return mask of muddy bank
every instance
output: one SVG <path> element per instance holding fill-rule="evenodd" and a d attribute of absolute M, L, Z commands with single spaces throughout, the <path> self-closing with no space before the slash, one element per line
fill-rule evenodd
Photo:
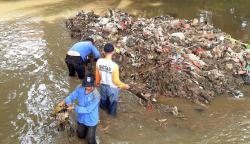
<path fill-rule="evenodd" d="M 146 100 L 157 101 L 157 97 L 162 95 L 168 97 L 182 97 L 190 100 L 196 103 L 203 104 L 208 104 L 216 96 L 228 92 L 232 92 L 239 88 L 244 83 L 239 74 L 246 74 L 246 69 L 249 52 L 244 50 L 250 46 L 234 39 L 229 35 L 216 28 L 209 23 L 207 15 L 199 19 L 190 20 L 178 19 L 168 16 L 161 16 L 149 18 L 136 17 L 117 10 L 108 10 L 104 16 L 97 15 L 93 12 L 79 12 L 75 17 L 67 19 L 66 25 L 71 31 L 71 37 L 79 40 L 83 40 L 87 37 L 92 37 L 95 41 L 95 43 L 101 52 L 103 45 L 107 42 L 112 42 L 116 47 L 116 54 L 114 59 L 120 66 L 121 78 L 132 85 L 133 89 L 131 91 L 138 95 L 143 96 Z"/>

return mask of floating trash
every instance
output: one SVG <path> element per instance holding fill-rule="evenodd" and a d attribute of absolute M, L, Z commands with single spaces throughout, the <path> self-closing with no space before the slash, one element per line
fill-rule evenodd
<path fill-rule="evenodd" d="M 237 90 L 233 90 L 232 93 L 233 97 L 239 99 L 239 98 L 243 98 L 244 96 L 244 95 L 241 91 Z"/>
<path fill-rule="evenodd" d="M 230 8 L 230 12 L 231 14 L 235 14 L 235 8 Z"/>
<path fill-rule="evenodd" d="M 248 24 L 248 22 L 246 21 L 242 21 L 241 26 L 242 28 L 246 28 Z"/>
<path fill-rule="evenodd" d="M 70 118 L 68 110 L 67 112 L 67 107 L 64 103 L 64 105 L 57 104 L 54 109 L 52 113 L 51 114 L 54 118 L 55 116 L 55 120 L 57 124 L 56 125 L 58 131 L 67 131 L 67 132 L 70 137 L 73 136 L 75 131 L 73 127 L 73 123 L 71 119 Z"/>

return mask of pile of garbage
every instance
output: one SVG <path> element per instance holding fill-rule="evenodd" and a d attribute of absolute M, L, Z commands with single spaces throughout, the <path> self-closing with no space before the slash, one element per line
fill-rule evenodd
<path fill-rule="evenodd" d="M 159 16 L 151 18 L 145 18 L 133 16 L 118 10 L 108 10 L 104 16 L 97 15 L 93 12 L 79 12 L 75 17 L 67 19 L 66 25 L 71 31 L 71 37 L 79 40 L 83 40 L 87 37 L 91 37 L 95 40 L 95 44 L 101 52 L 105 43 L 110 42 L 114 44 L 116 48 L 116 54 L 114 59 L 120 66 L 120 77 L 127 82 L 133 87 L 135 93 L 139 94 L 148 100 L 157 101 L 157 96 L 162 95 L 169 97 L 184 97 L 196 103 L 207 104 L 217 95 L 237 90 L 244 82 L 240 75 L 241 74 L 245 76 L 248 75 L 247 62 L 250 57 L 250 51 L 247 50 L 250 46 L 232 38 L 227 34 L 207 23 L 206 19 L 199 20 L 195 18 L 192 20 L 178 19 L 168 16 Z"/>

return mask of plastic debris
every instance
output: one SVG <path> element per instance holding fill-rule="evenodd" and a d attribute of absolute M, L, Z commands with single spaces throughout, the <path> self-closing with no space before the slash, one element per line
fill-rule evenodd
<path fill-rule="evenodd" d="M 171 34 L 171 36 L 173 36 L 177 37 L 181 40 L 185 39 L 185 37 L 183 33 L 179 32 L 176 33 Z"/>
<path fill-rule="evenodd" d="M 250 49 L 250 44 L 248 44 L 247 46 L 246 44 L 246 49 Z"/>
<path fill-rule="evenodd" d="M 237 99 L 245 97 L 244 96 L 244 95 L 241 91 L 237 90 L 233 90 L 232 93 L 234 98 L 238 98 Z"/>
<path fill-rule="evenodd" d="M 241 26 L 243 28 L 245 28 L 247 25 L 247 21 L 242 21 Z"/>
<path fill-rule="evenodd" d="M 60 105 L 59 102 L 55 107 L 52 113 L 50 114 L 55 118 L 56 124 L 56 126 L 58 131 L 63 131 L 65 130 L 70 133 L 68 133 L 70 137 L 73 136 L 74 133 L 73 124 L 69 116 L 69 112 L 67 111 L 67 107 L 64 103 L 64 105 Z"/>
<path fill-rule="evenodd" d="M 199 17 L 192 20 L 176 19 L 169 16 L 159 16 L 150 18 L 136 17 L 118 10 L 108 10 L 104 16 L 97 15 L 92 12 L 79 12 L 75 17 L 67 19 L 66 25 L 71 31 L 71 37 L 80 40 L 90 36 L 93 37 L 98 48 L 102 51 L 103 45 L 107 42 L 112 42 L 116 47 L 116 54 L 114 59 L 120 66 L 121 76 L 126 82 L 136 84 L 131 86 L 138 91 L 141 96 L 150 101 L 156 101 L 158 95 L 163 95 L 169 97 L 182 97 L 201 105 L 208 104 L 217 95 L 223 94 L 232 88 L 237 89 L 245 82 L 240 72 L 248 73 L 245 67 L 247 62 L 250 61 L 250 54 L 246 51 L 250 46 L 238 40 L 231 38 L 231 36 L 214 27 L 211 23 L 212 13 L 207 11 L 202 11 Z M 153 109 L 151 105 L 148 105 L 148 110 Z"/>
<path fill-rule="evenodd" d="M 175 105 L 172 110 L 172 114 L 175 116 L 178 116 L 178 112 L 179 114 L 178 109 Z"/>

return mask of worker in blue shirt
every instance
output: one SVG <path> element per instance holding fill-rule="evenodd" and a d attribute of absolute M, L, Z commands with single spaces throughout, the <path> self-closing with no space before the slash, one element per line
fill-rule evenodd
<path fill-rule="evenodd" d="M 61 106 L 65 104 L 67 105 L 67 110 L 71 111 L 74 110 L 77 114 L 77 136 L 80 138 L 86 138 L 88 144 L 96 144 L 96 142 L 95 135 L 97 126 L 99 119 L 99 109 L 98 111 L 99 105 L 100 97 L 99 93 L 95 87 L 94 89 L 94 75 L 90 74 L 89 74 L 87 75 L 86 75 L 81 86 L 79 86 L 67 97 L 62 101 L 58 104 L 61 105 Z M 78 105 L 74 106 L 73 104 L 76 99 L 78 101 Z"/>
<path fill-rule="evenodd" d="M 66 62 L 69 72 L 69 76 L 75 76 L 75 73 L 76 71 L 79 79 L 83 79 L 85 74 L 85 67 L 88 63 L 89 62 L 88 57 L 91 53 L 92 54 L 95 56 L 95 60 L 98 60 L 96 59 L 100 58 L 100 53 L 94 45 L 94 40 L 91 38 L 87 38 L 85 41 L 79 42 L 73 45 L 68 51 L 65 60 L 65 64 Z"/>

